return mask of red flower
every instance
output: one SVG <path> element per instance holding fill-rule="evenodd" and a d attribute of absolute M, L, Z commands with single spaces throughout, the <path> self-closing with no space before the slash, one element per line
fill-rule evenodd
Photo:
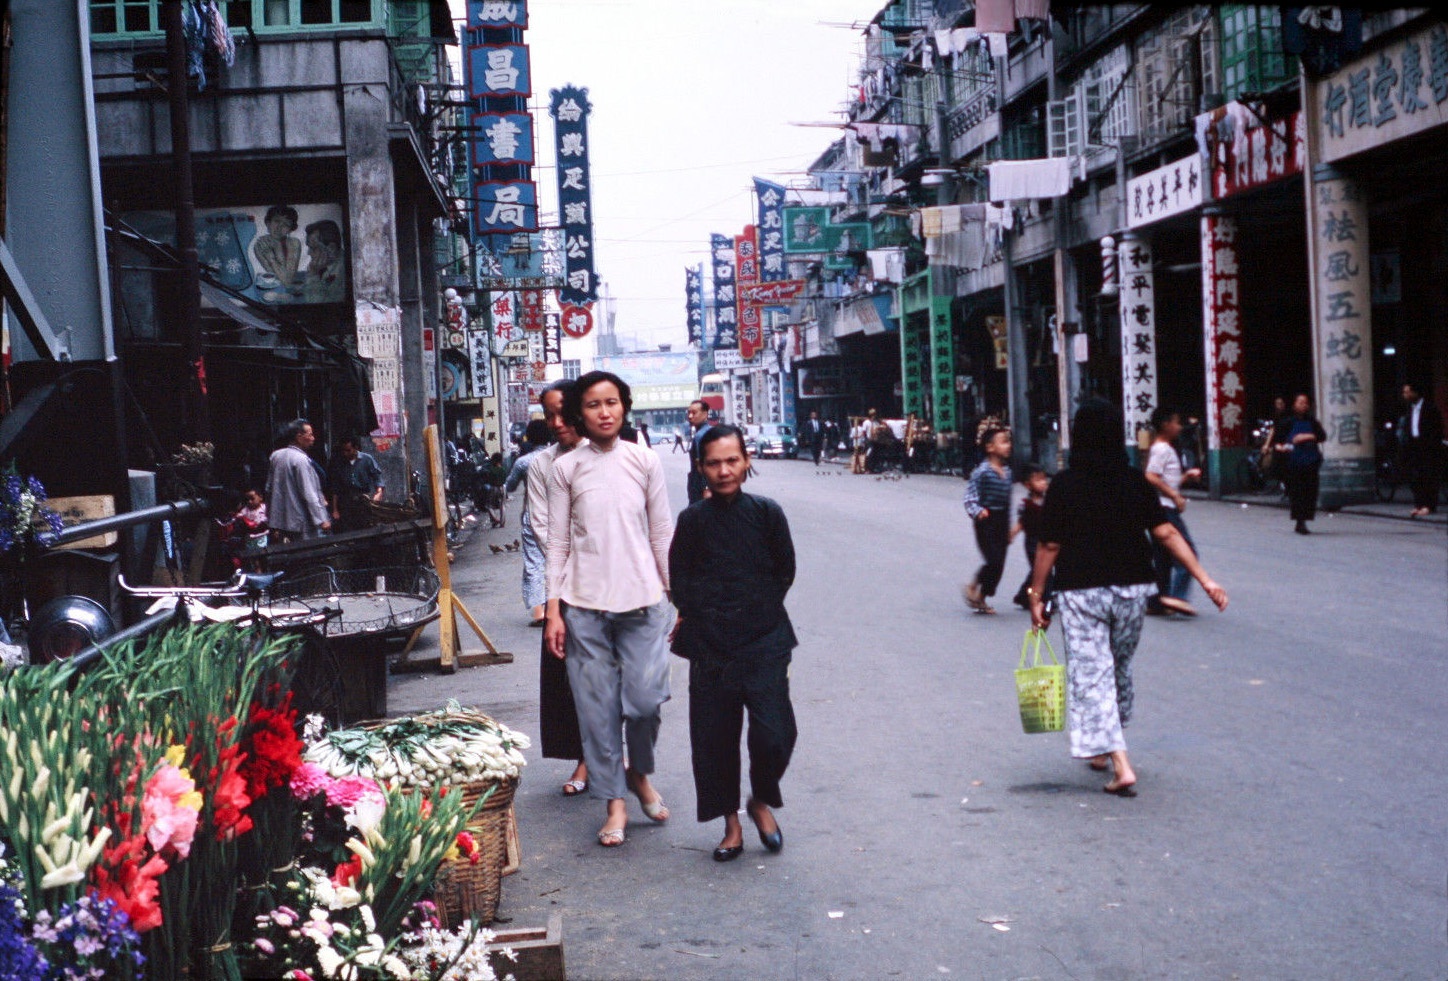
<path fill-rule="evenodd" d="M 457 833 L 456 844 L 460 852 L 469 859 L 470 863 L 475 865 L 480 862 L 481 854 L 475 839 L 467 830 Z"/>
<path fill-rule="evenodd" d="M 291 693 L 288 693 L 275 710 L 259 705 L 254 705 L 249 721 L 251 735 L 248 743 L 247 758 L 239 770 L 246 781 L 248 794 L 253 800 L 260 799 L 275 787 L 287 784 L 300 764 L 305 745 L 297 736 L 295 730 L 296 711 L 291 706 Z"/>
<path fill-rule="evenodd" d="M 130 918 L 133 928 L 141 934 L 161 925 L 163 918 L 159 900 L 159 878 L 169 866 L 158 854 L 142 862 L 146 841 L 143 835 L 137 835 L 103 851 L 103 860 L 93 870 L 94 883 L 93 893 L 103 899 L 111 899 Z"/>
<path fill-rule="evenodd" d="M 253 801 L 247 792 L 247 782 L 239 771 L 246 758 L 238 746 L 230 746 L 220 751 L 218 773 L 212 797 L 213 805 L 213 820 L 218 840 L 231 840 L 253 828 L 253 820 L 245 812 Z"/>
<path fill-rule="evenodd" d="M 339 886 L 350 886 L 358 880 L 362 872 L 362 862 L 360 856 L 354 855 L 351 859 L 338 865 L 331 879 L 333 884 Z"/>

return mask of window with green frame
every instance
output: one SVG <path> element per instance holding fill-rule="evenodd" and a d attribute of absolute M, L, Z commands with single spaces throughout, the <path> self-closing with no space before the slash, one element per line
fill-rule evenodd
<path fill-rule="evenodd" d="M 1277 7 L 1225 5 L 1218 10 L 1221 50 L 1221 75 L 1224 95 L 1229 99 L 1235 99 L 1245 93 L 1268 91 L 1288 81 L 1292 77 L 1287 58 L 1281 46 L 1280 11 Z"/>
<path fill-rule="evenodd" d="M 223 16 L 233 30 L 248 28 L 256 32 L 385 24 L 389 0 L 217 0 Z M 95 36 L 159 33 L 163 30 L 161 11 L 163 0 L 90 0 L 91 34 Z"/>

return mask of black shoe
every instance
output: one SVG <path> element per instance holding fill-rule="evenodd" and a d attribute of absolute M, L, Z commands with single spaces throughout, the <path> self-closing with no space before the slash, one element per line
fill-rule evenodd
<path fill-rule="evenodd" d="M 1296 524 L 1294 529 L 1295 533 L 1302 535 L 1307 535 L 1311 534 L 1305 523 L 1299 520 Z"/>
<path fill-rule="evenodd" d="M 751 812 L 748 817 L 754 822 L 762 844 L 770 853 L 777 853 L 783 849 L 783 839 L 782 830 L 779 826 L 776 817 L 776 827 L 774 832 L 767 834 L 763 831 L 753 813 Z"/>
<path fill-rule="evenodd" d="M 713 860 L 717 862 L 729 862 L 739 857 L 743 851 L 743 846 L 742 845 L 727 847 L 718 847 L 713 852 Z"/>

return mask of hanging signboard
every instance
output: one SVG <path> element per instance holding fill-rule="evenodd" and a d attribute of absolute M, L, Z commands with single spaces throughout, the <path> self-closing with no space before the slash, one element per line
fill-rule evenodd
<path fill-rule="evenodd" d="M 564 303 L 578 304 L 590 302 L 597 296 L 594 266 L 593 227 L 591 207 L 591 183 L 588 146 L 588 117 L 592 107 L 587 99 L 587 89 L 570 86 L 550 92 L 550 114 L 555 121 L 556 157 L 561 230 L 565 269 L 565 283 L 560 290 L 560 298 Z"/>
<path fill-rule="evenodd" d="M 710 240 L 714 294 L 714 317 L 715 329 L 712 347 L 716 350 L 738 349 L 738 327 L 735 288 L 735 258 L 732 238 L 714 233 Z"/>
<path fill-rule="evenodd" d="M 475 285 L 477 289 L 492 292 L 507 290 L 543 291 L 559 288 L 564 284 L 563 261 L 559 249 L 560 235 L 558 230 L 550 228 L 534 233 L 519 233 L 497 245 L 500 240 L 494 240 L 495 249 L 487 241 L 479 240 L 474 246 L 476 273 Z"/>
<path fill-rule="evenodd" d="M 760 262 L 760 282 L 782 281 L 786 277 L 783 210 L 785 188 L 781 185 L 756 178 L 754 182 L 757 205 L 757 231 Z"/>
<path fill-rule="evenodd" d="M 825 253 L 861 251 L 872 247 L 871 226 L 867 223 L 832 224 L 830 218 L 831 209 L 827 207 L 784 207 L 782 211 L 784 224 L 783 247 L 785 253 Z"/>
<path fill-rule="evenodd" d="M 563 332 L 573 338 L 581 338 L 588 335 L 593 327 L 593 313 L 591 307 L 566 303 L 562 308 L 560 316 L 560 325 Z"/>
<path fill-rule="evenodd" d="M 469 95 L 473 99 L 510 96 L 527 97 L 532 95 L 528 47 L 522 44 L 484 44 L 469 47 L 467 54 L 470 77 Z"/>
<path fill-rule="evenodd" d="M 1141 227 L 1169 217 L 1191 211 L 1200 205 L 1203 199 L 1203 186 L 1200 154 L 1194 154 L 1129 180 L 1127 185 L 1128 227 Z"/>
<path fill-rule="evenodd" d="M 689 344 L 702 344 L 704 319 L 703 314 L 702 266 L 686 268 L 686 320 Z"/>
<path fill-rule="evenodd" d="M 738 295 L 743 301 L 764 306 L 777 305 L 794 299 L 804 292 L 808 282 L 800 279 L 748 284 L 740 282 L 738 286 Z"/>
<path fill-rule="evenodd" d="M 490 306 L 494 339 L 501 345 L 508 343 L 521 335 L 516 319 L 517 303 L 515 294 L 508 292 L 493 295 Z"/>
<path fill-rule="evenodd" d="M 526 29 L 528 25 L 528 14 L 526 0 L 508 0 L 502 3 L 495 0 L 467 0 L 467 27 L 472 28 L 509 29 Z"/>
<path fill-rule="evenodd" d="M 544 348 L 544 360 L 546 364 L 561 364 L 561 314 L 552 312 L 545 313 Z"/>
<path fill-rule="evenodd" d="M 478 235 L 510 235 L 517 232 L 532 232 L 538 230 L 538 202 L 536 185 L 531 181 L 486 181 L 475 184 L 475 199 L 473 203 L 474 229 Z"/>
<path fill-rule="evenodd" d="M 759 282 L 759 261 L 757 245 L 757 228 L 749 224 L 741 235 L 735 237 L 736 299 L 738 326 L 738 346 L 741 357 L 747 360 L 752 358 L 762 345 L 762 316 L 760 307 L 744 298 L 743 291 Z"/>
<path fill-rule="evenodd" d="M 535 161 L 535 152 L 532 115 L 525 112 L 468 113 L 468 142 L 472 152 L 471 164 L 475 167 L 501 165 L 532 165 Z"/>
<path fill-rule="evenodd" d="M 494 395 L 492 374 L 491 353 L 486 330 L 468 330 L 468 347 L 471 391 L 473 398 L 486 398 Z"/>

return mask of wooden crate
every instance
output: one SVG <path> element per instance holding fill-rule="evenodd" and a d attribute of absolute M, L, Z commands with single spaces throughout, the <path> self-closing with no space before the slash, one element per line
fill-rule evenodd
<path fill-rule="evenodd" d="M 488 947 L 490 961 L 498 978 L 510 974 L 518 981 L 562 981 L 566 979 L 560 914 L 552 914 L 546 928 L 512 928 L 495 931 L 495 939 Z M 501 955 L 502 948 L 510 948 L 518 957 L 514 963 Z"/>

